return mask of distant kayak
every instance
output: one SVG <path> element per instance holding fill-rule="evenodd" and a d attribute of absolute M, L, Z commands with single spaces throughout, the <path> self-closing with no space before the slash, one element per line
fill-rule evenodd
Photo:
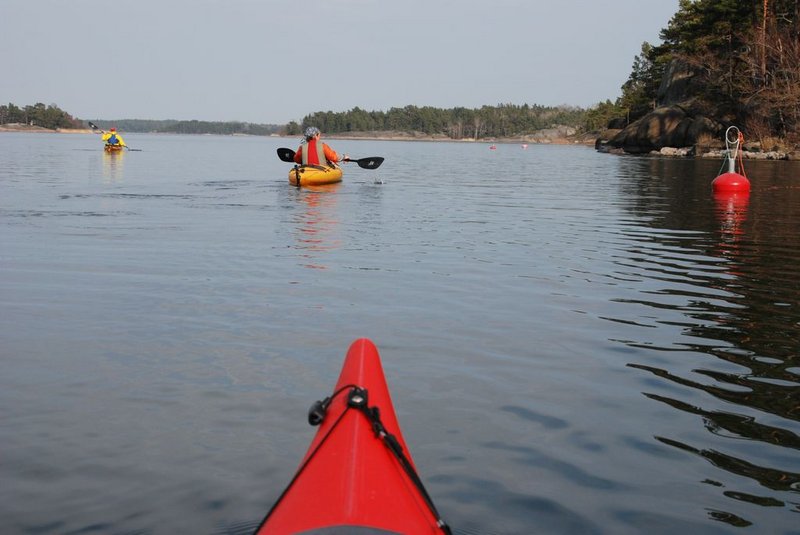
<path fill-rule="evenodd" d="M 107 152 L 119 152 L 123 150 L 124 149 L 124 145 L 117 145 L 107 144 L 105 145 L 104 146 L 104 150 Z"/>
<path fill-rule="evenodd" d="M 335 167 L 312 165 L 297 165 L 289 171 L 288 177 L 290 185 L 299 186 L 307 186 L 331 184 L 341 182 L 343 174 L 341 168 Z"/>
<path fill-rule="evenodd" d="M 311 406 L 308 422 L 321 424 L 294 478 L 257 529 L 257 533 L 274 535 L 304 533 L 321 535 L 350 533 L 363 535 L 420 534 L 451 534 L 450 528 L 442 520 L 417 474 L 396 418 L 377 349 L 369 339 L 358 339 L 350 346 L 333 395 Z"/>

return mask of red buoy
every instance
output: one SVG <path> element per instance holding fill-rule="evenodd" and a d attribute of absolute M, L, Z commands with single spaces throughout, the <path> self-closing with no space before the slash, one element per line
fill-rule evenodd
<path fill-rule="evenodd" d="M 716 177 L 712 182 L 713 191 L 718 193 L 727 192 L 750 192 L 750 183 L 747 177 L 734 172 L 727 172 Z"/>
<path fill-rule="evenodd" d="M 715 193 L 749 193 L 750 189 L 750 183 L 744 172 L 744 168 L 740 148 L 744 141 L 743 134 L 734 126 L 730 126 L 726 132 L 726 157 L 728 164 L 728 172 L 718 175 L 712 182 L 712 188 Z M 741 173 L 735 171 L 737 156 L 738 156 Z"/>

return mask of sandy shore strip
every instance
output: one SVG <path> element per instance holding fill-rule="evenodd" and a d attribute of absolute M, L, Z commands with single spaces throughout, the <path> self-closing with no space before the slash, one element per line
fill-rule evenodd
<path fill-rule="evenodd" d="M 92 129 L 50 129 L 42 127 L 17 123 L 10 123 L 6 124 L 0 124 L 0 132 L 20 132 L 43 133 L 57 133 L 82 134 L 93 133 Z"/>

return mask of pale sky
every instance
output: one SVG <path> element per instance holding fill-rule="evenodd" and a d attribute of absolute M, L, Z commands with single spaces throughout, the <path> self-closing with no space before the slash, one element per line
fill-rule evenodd
<path fill-rule="evenodd" d="M 0 102 L 22 106 L 41 102 L 55 105 L 81 119 L 189 119 L 282 124 L 317 111 L 382 110 L 409 105 L 476 108 L 499 103 L 590 106 L 618 96 L 644 41 L 660 43 L 659 34 L 678 9 L 679 0 L 141 0 L 125 1 L 71 0 L 0 0 Z"/>

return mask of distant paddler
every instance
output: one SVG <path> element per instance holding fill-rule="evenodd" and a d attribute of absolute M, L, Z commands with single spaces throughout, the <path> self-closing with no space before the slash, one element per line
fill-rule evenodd
<path fill-rule="evenodd" d="M 109 132 L 104 132 L 101 138 L 105 143 L 105 150 L 112 152 L 122 150 L 126 145 L 121 135 L 118 134 L 115 127 L 112 127 Z"/>
<path fill-rule="evenodd" d="M 118 134 L 115 127 L 111 127 L 110 131 L 107 132 L 101 129 L 89 121 L 89 126 L 93 129 L 99 131 L 102 135 L 101 139 L 104 143 L 104 150 L 108 152 L 115 152 L 120 151 L 124 148 L 128 148 L 121 135 Z"/>

